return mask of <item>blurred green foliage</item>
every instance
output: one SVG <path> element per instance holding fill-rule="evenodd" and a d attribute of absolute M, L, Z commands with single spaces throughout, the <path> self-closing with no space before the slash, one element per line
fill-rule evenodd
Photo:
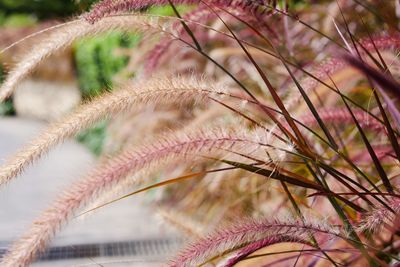
<path fill-rule="evenodd" d="M 0 0 L 0 10 L 7 15 L 15 13 L 23 13 L 33 15 L 40 19 L 49 18 L 70 16 L 88 8 L 96 0 L 81 0 L 77 1 L 75 0 Z"/>
<path fill-rule="evenodd" d="M 129 57 L 123 56 L 117 56 L 117 49 L 122 48 L 133 47 L 139 41 L 140 37 L 137 35 L 128 35 L 114 32 L 109 34 L 101 36 L 83 39 L 75 44 L 75 59 L 79 84 L 81 90 L 84 98 L 88 98 L 99 95 L 106 90 L 110 89 L 112 84 L 112 77 L 124 67 L 125 67 Z"/>
<path fill-rule="evenodd" d="M 12 99 L 9 99 L 4 102 L 0 104 L 0 116 L 11 116 L 15 115 L 15 111 Z"/>
<path fill-rule="evenodd" d="M 33 16 L 28 14 L 17 13 L 15 14 L 11 14 L 7 16 L 5 12 L 0 11 L 0 24 L 1 26 L 10 27 L 18 27 L 31 26 L 37 23 L 37 19 Z"/>
<path fill-rule="evenodd" d="M 168 5 L 164 6 L 156 6 L 149 8 L 148 13 L 164 16 L 174 16 L 175 14 L 172 7 Z M 183 13 L 191 9 L 191 6 L 181 5 L 176 6 L 176 7 L 179 13 Z"/>
<path fill-rule="evenodd" d="M 114 32 L 107 34 L 83 39 L 74 44 L 74 56 L 76 67 L 79 86 L 84 99 L 89 99 L 98 95 L 107 90 L 111 90 L 113 77 L 126 66 L 128 60 L 127 56 L 118 55 L 118 49 L 123 48 L 133 48 L 139 41 L 141 37 L 137 34 L 126 34 Z M 0 26 L 22 27 L 33 25 L 39 21 L 44 19 L 58 17 L 67 17 L 81 12 L 89 7 L 95 0 L 0 0 Z M 78 135 L 77 140 L 90 149 L 94 154 L 98 155 L 101 153 L 106 135 L 105 130 L 108 122 L 104 121 L 87 130 L 82 132 Z M 12 99 L 4 103 L 0 104 L 0 115 L 11 115 L 15 114 Z M 148 11 L 153 14 L 164 15 L 174 15 L 173 9 L 169 6 L 163 7 L 153 7 Z M 184 12 L 187 8 L 178 5 L 179 12 Z"/>
<path fill-rule="evenodd" d="M 78 77 L 78 83 L 84 98 L 89 99 L 102 93 L 107 90 L 111 90 L 112 86 L 112 80 L 115 74 L 125 67 L 128 61 L 128 57 L 116 55 L 119 48 L 133 47 L 140 39 L 140 35 L 128 35 L 114 32 L 109 34 L 90 38 L 86 38 L 80 41 L 75 44 L 75 59 Z M 101 122 L 93 127 L 84 131 L 78 135 L 77 140 L 83 144 L 97 156 L 101 153 L 106 135 L 105 131 L 107 126 L 107 122 Z"/>
<path fill-rule="evenodd" d="M 0 103 L 0 116 L 6 116 L 15 115 L 15 111 L 12 99 L 12 97 L 4 102 Z M 4 76 L 3 69 L 1 65 L 0 66 L 0 85 L 4 78 Z"/>
<path fill-rule="evenodd" d="M 87 38 L 76 43 L 75 48 L 75 59 L 80 89 L 81 89 L 84 98 L 89 98 L 100 94 L 107 90 L 111 89 L 113 76 L 122 69 L 126 64 L 129 58 L 122 56 L 117 56 L 116 51 L 120 48 L 130 48 L 135 46 L 140 40 L 140 36 L 137 34 L 110 33 L 102 36 Z M 162 7 L 153 7 L 148 11 L 153 14 L 164 15 L 174 15 L 173 9 L 169 6 Z M 184 12 L 188 7 L 178 6 L 179 12 Z"/>
<path fill-rule="evenodd" d="M 93 127 L 82 132 L 77 136 L 77 140 L 84 145 L 93 153 L 97 156 L 101 154 L 106 136 L 106 132 L 107 124 L 109 124 L 105 121 L 101 121 L 103 122 L 98 123 Z"/>
<path fill-rule="evenodd" d="M 102 93 L 107 90 L 111 90 L 112 86 L 112 80 L 115 74 L 125 67 L 128 61 L 127 56 L 118 56 L 116 51 L 120 48 L 134 47 L 140 40 L 140 35 L 136 34 L 129 35 L 115 32 L 100 36 L 88 38 L 86 38 L 76 43 L 74 47 L 75 53 L 75 58 L 78 80 L 81 91 L 84 98 L 89 99 Z M 102 122 L 83 132 L 76 139 L 90 149 L 94 154 L 99 155 L 102 151 L 104 142 L 106 135 L 105 131 L 107 127 L 107 122 Z M 148 11 L 154 14 L 165 15 L 173 15 L 174 13 L 171 7 L 168 6 L 164 7 L 153 7 Z M 179 11 L 184 11 L 180 7 Z"/>
<path fill-rule="evenodd" d="M 0 27 L 22 27 L 34 25 L 37 21 L 36 17 L 28 14 L 23 14 L 19 13 L 6 15 L 5 11 L 0 9 Z M 0 116 L 10 116 L 15 115 L 15 111 L 13 103 L 12 97 L 4 102 L 0 103 Z M 0 85 L 4 78 L 4 72 L 3 67 L 0 63 Z M 0 0 L 0 3 L 2 3 L 2 0 Z"/>

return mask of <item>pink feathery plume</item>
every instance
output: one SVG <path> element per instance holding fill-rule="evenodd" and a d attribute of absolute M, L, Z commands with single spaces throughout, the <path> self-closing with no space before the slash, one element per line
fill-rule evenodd
<path fill-rule="evenodd" d="M 158 65 L 162 57 L 166 52 L 171 45 L 173 41 L 169 38 L 163 38 L 148 54 L 145 64 L 145 71 L 150 74 Z M 191 21 L 200 21 L 203 23 L 209 19 L 211 13 L 208 7 L 204 6 L 200 6 L 186 14 L 181 17 L 188 23 Z M 173 22 L 172 29 L 177 32 L 177 36 L 183 37 L 185 33 L 185 30 L 182 25 L 180 21 Z"/>
<path fill-rule="evenodd" d="M 373 148 L 379 160 L 389 160 L 394 151 L 392 146 L 388 145 L 384 145 L 378 146 L 380 145 L 374 145 Z M 361 162 L 367 163 L 371 163 L 371 158 L 369 154 L 370 153 L 365 153 L 365 150 L 363 150 L 357 154 L 356 155 L 351 157 L 351 160 L 355 163 L 363 163 Z"/>
<path fill-rule="evenodd" d="M 199 80 L 183 78 L 166 78 L 151 78 L 146 81 L 138 81 L 134 83 L 130 82 L 111 92 L 96 98 L 92 101 L 80 107 L 76 111 L 57 122 L 53 123 L 42 133 L 21 149 L 6 161 L 6 163 L 0 166 L 0 186 L 8 182 L 13 178 L 18 175 L 29 165 L 40 158 L 52 148 L 68 138 L 75 136 L 78 132 L 103 119 L 112 118 L 124 112 L 135 110 L 139 110 L 149 105 L 181 105 L 190 103 L 195 104 L 205 103 L 211 98 L 223 96 L 227 95 L 205 79 Z"/>
<path fill-rule="evenodd" d="M 169 4 L 168 0 L 103 0 L 93 6 L 89 12 L 83 15 L 86 20 L 93 23 L 107 16 L 120 13 L 143 9 L 144 8 L 150 6 L 166 5 Z M 194 4 L 199 1 L 189 0 L 174 0 L 173 3 L 176 4 Z"/>
<path fill-rule="evenodd" d="M 227 2 L 218 2 L 213 4 L 225 11 L 233 14 L 239 18 L 252 23 L 256 27 L 259 22 L 264 20 L 265 16 L 263 14 L 255 15 L 254 16 L 254 12 L 245 12 L 249 10 L 240 5 L 232 5 Z M 182 16 L 182 18 L 187 24 L 191 24 L 193 22 L 197 22 L 203 24 L 212 19 L 217 18 L 217 14 L 221 13 L 221 9 L 212 10 L 208 6 L 202 5 Z M 161 57 L 166 53 L 168 49 L 171 45 L 173 41 L 169 38 L 164 38 L 148 53 L 148 57 L 145 63 L 145 68 L 146 72 L 151 73 L 159 64 Z M 176 33 L 176 36 L 183 38 L 187 35 L 184 27 L 182 26 L 181 21 L 176 21 L 172 26 Z M 191 28 L 192 31 L 196 30 L 198 25 L 193 24 Z M 209 38 L 201 40 L 204 42 L 207 42 L 211 35 L 205 35 Z M 195 39 L 199 39 L 197 34 Z M 215 37 L 212 38 L 215 40 Z M 224 39 L 228 39 L 227 37 Z"/>
<path fill-rule="evenodd" d="M 364 231 L 377 232 L 385 226 L 391 229 L 391 224 L 395 223 L 395 221 L 400 211 L 400 198 L 395 197 L 390 201 L 389 206 L 394 212 L 394 213 L 388 209 L 384 207 L 380 207 L 372 210 L 361 222 L 357 228 L 358 231 Z"/>
<path fill-rule="evenodd" d="M 323 61 L 322 63 L 315 64 L 311 64 L 307 71 L 313 75 L 314 77 L 307 76 L 301 80 L 301 85 L 307 93 L 316 88 L 319 83 L 318 80 L 325 81 L 329 80 L 329 77 L 334 75 L 350 65 L 346 62 L 340 57 L 333 57 Z M 360 43 L 365 47 L 368 52 L 372 53 L 376 52 L 375 49 L 378 49 L 378 51 L 384 51 L 391 50 L 395 51 L 400 49 L 400 34 L 386 34 L 378 36 L 372 37 L 372 40 L 369 38 L 361 40 Z M 302 98 L 292 96 L 288 98 L 286 105 L 289 108 L 295 106 Z M 360 55 L 365 56 L 366 54 L 364 50 L 360 49 Z"/>
<path fill-rule="evenodd" d="M 45 211 L 33 224 L 23 237 L 16 241 L 0 263 L 3 267 L 26 266 L 33 261 L 38 253 L 43 251 L 57 231 L 85 204 L 126 177 L 130 174 L 146 170 L 156 171 L 159 164 L 176 163 L 190 159 L 205 153 L 209 154 L 228 153 L 225 151 L 240 151 L 245 154 L 259 151 L 260 143 L 265 143 L 270 137 L 244 131 L 229 131 L 221 129 L 203 130 L 193 134 L 185 133 L 159 138 L 150 145 L 143 145 L 140 149 L 126 151 L 106 162 L 87 174 L 85 178 L 71 186 L 57 199 L 53 203 L 52 207 Z"/>
<path fill-rule="evenodd" d="M 46 35 L 39 39 L 39 35 L 37 40 L 28 51 L 22 55 L 19 61 L 9 72 L 6 78 L 0 88 L 0 103 L 8 98 L 13 92 L 18 84 L 31 73 L 32 73 L 37 66 L 46 59 L 55 53 L 67 47 L 80 38 L 110 31 L 115 30 L 142 32 L 146 34 L 155 33 L 159 33 L 162 31 L 158 22 L 152 19 L 137 16 L 133 17 L 122 16 L 118 17 L 112 17 L 106 18 L 95 25 L 93 25 L 82 19 L 75 20 L 53 27 L 48 31 L 46 31 Z"/>
<path fill-rule="evenodd" d="M 170 1 L 166 0 L 106 0 L 94 5 L 90 11 L 84 15 L 84 18 L 90 22 L 93 23 L 105 17 L 110 15 L 133 11 L 137 11 L 149 6 L 155 6 L 168 5 Z M 209 5 L 216 6 L 222 6 L 226 7 L 229 6 L 243 9 L 253 13 L 257 13 L 262 7 L 262 5 L 267 3 L 270 1 L 257 0 L 259 1 L 245 0 L 205 0 Z M 175 4 L 202 4 L 198 1 L 190 0 L 173 0 L 172 2 Z"/>
<path fill-rule="evenodd" d="M 332 109 L 319 109 L 318 112 L 322 120 L 328 123 L 334 123 L 342 125 L 349 125 L 349 124 L 353 125 L 354 123 L 353 119 L 351 115 L 346 108 L 336 108 Z M 361 126 L 365 128 L 369 129 L 377 133 L 381 133 L 386 131 L 385 126 L 367 113 L 361 110 L 353 110 L 353 113 L 356 118 Z M 315 117 L 311 114 L 307 114 L 300 117 L 298 120 L 307 125 L 316 125 L 317 123 Z"/>
<path fill-rule="evenodd" d="M 400 45 L 400 34 L 396 33 L 393 33 L 389 34 L 377 35 L 371 38 L 366 38 L 361 40 L 360 43 L 364 48 L 371 52 L 375 52 L 375 46 L 377 49 L 388 50 L 395 50 L 399 49 Z"/>
<path fill-rule="evenodd" d="M 267 219 L 254 220 L 253 218 L 229 227 L 224 227 L 190 245 L 179 254 L 170 264 L 170 266 L 178 266 L 180 267 L 200 265 L 217 256 L 221 256 L 228 252 L 239 249 L 257 241 L 266 240 L 269 238 L 279 237 L 290 238 L 295 242 L 299 240 L 307 240 L 310 234 L 325 234 L 332 238 L 340 236 L 340 231 L 332 228 L 325 224 L 315 221 L 302 222 L 296 219 L 291 220 Z"/>

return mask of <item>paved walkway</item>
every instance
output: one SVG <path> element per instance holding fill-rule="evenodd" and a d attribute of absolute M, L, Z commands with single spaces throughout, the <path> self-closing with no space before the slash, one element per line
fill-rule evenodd
<path fill-rule="evenodd" d="M 27 169 L 25 173 L 0 190 L 0 243 L 4 244 L 17 238 L 37 215 L 52 202 L 51 201 L 64 187 L 83 174 L 96 162 L 93 156 L 84 148 L 72 140 L 55 149 L 33 166 Z M 84 220 L 76 219 L 59 234 L 53 244 L 55 246 L 137 240 L 165 238 L 173 235 L 171 231 L 162 225 L 158 219 L 154 216 L 150 208 L 143 203 L 145 195 L 139 195 L 113 204 L 103 208 Z M 4 158 L 14 152 L 38 133 L 46 125 L 36 122 L 27 120 L 11 118 L 0 118 L 0 163 L 4 162 Z M 43 263 L 36 263 L 35 266 L 70 266 L 72 262 L 63 262 L 57 265 L 53 262 Z M 131 262 L 127 263 L 123 263 L 102 266 L 135 266 Z M 136 266 L 156 266 L 159 264 L 139 262 Z M 80 264 L 93 263 L 92 259 L 73 261 Z M 117 259 L 104 259 L 103 261 L 113 261 Z"/>

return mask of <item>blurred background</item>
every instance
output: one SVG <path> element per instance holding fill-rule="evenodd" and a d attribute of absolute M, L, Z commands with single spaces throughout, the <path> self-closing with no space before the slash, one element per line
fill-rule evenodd
<path fill-rule="evenodd" d="M 159 266 L 179 248 L 184 238 L 201 236 L 225 222 L 231 222 L 244 217 L 272 217 L 282 210 L 290 211 L 291 203 L 278 183 L 239 169 L 231 172 L 207 173 L 192 180 L 183 181 L 133 196 L 96 210 L 91 215 L 76 218 L 58 235 L 51 248 L 34 266 Z M 132 78 L 149 77 L 154 74 L 185 75 L 201 74 L 235 90 L 236 83 L 212 62 L 181 43 L 161 34 L 140 34 L 113 32 L 76 41 L 68 48 L 43 61 L 33 74 L 18 85 L 12 97 L 0 105 L 0 163 L 37 135 L 50 123 L 60 119 L 80 105 Z M 148 105 L 143 110 L 127 112 L 109 121 L 101 121 L 52 151 L 5 188 L 0 188 L 0 255 L 52 201 L 61 191 L 107 155 L 114 155 L 127 146 L 143 145 L 143 137 L 154 137 L 161 133 L 214 125 L 231 125 L 240 123 L 251 128 L 248 122 L 240 120 L 233 112 L 214 102 L 201 105 Z M 341 51 L 341 47 L 316 33 L 323 32 L 339 44 L 343 42 L 334 24 L 344 31 L 342 12 L 346 15 L 352 32 L 360 32 L 359 39 L 366 37 L 366 27 L 373 33 L 382 28 L 389 33 L 397 27 L 400 5 L 390 1 L 365 1 L 378 6 L 384 20 L 378 19 L 373 12 L 359 6 L 358 1 L 334 0 L 309 1 L 289 0 L 291 11 L 303 20 L 305 26 L 277 12 L 263 13 L 265 22 L 247 13 L 247 19 L 265 29 L 272 42 L 281 49 L 284 57 L 295 59 L 302 66 L 320 75 L 320 70 L 336 68 L 337 63 L 318 64 Z M 29 35 L 70 20 L 89 9 L 95 0 L 0 0 L 0 51 Z M 191 25 L 195 34 L 200 37 L 204 50 L 267 103 L 273 103 L 267 88 L 254 67 L 234 40 L 220 36 L 199 25 Z M 291 115 L 298 118 L 310 118 L 306 104 L 302 102 L 296 86 L 279 60 L 258 51 L 257 60 L 262 68 L 268 69 L 272 85 L 277 87 L 280 97 L 289 101 Z M 360 105 L 367 109 L 374 105 L 364 77 L 351 68 L 340 65 L 330 78 Z M 149 183 L 135 184 L 135 188 L 123 187 L 118 196 L 130 193 L 142 185 L 190 173 L 222 168 L 223 164 L 204 160 L 158 169 L 146 178 Z M 311 78 L 298 71 L 295 75 L 312 91 L 317 108 L 329 112 L 341 99 L 322 86 L 313 83 Z M 19 56 L 32 47 L 35 38 L 28 38 L 0 54 L 0 81 L 10 68 L 19 61 Z M 227 22 L 240 37 L 262 47 L 266 43 L 228 15 Z M 245 102 L 236 105 L 238 109 L 247 111 L 262 123 L 270 124 L 266 115 Z M 389 46 L 383 55 L 388 57 L 396 76 L 400 69 L 398 62 L 391 57 L 399 53 Z M 331 123 L 339 139 L 341 129 L 346 138 L 357 141 L 345 122 L 337 127 Z M 151 8 L 145 11 L 165 15 L 175 15 L 171 7 Z M 310 200 L 304 190 L 296 189 L 295 194 L 306 207 Z M 203 21 L 217 30 L 224 27 L 211 16 Z M 356 159 L 366 151 L 360 148 L 352 150 Z M 179 11 L 197 11 L 189 6 L 178 6 Z M 308 172 L 303 166 L 295 171 L 302 174 Z M 191 40 L 188 34 L 182 31 L 182 39 Z M 321 209 L 324 217 L 329 213 L 324 205 Z M 306 25 L 312 25 L 318 32 L 311 31 Z M 357 23 L 360 17 L 364 18 L 364 24 Z"/>
<path fill-rule="evenodd" d="M 8 101 L 0 104 L 0 158 L 2 162 L 39 133 L 48 123 L 56 120 L 68 113 L 81 103 L 111 89 L 114 77 L 128 63 L 128 56 L 123 49 L 135 47 L 140 36 L 115 33 L 107 35 L 84 39 L 74 43 L 71 47 L 43 62 L 36 72 L 22 83 Z M 164 226 L 151 210 L 145 195 L 139 195 L 101 209 L 87 219 L 76 219 L 57 237 L 50 250 L 35 266 L 100 266 L 126 266 L 158 266 L 177 246 L 179 236 L 172 230 Z M 37 164 L 29 169 L 13 183 L 0 190 L 0 254 L 4 252 L 9 243 L 17 238 L 37 215 L 42 211 L 61 190 L 95 164 L 105 142 L 105 129 L 107 122 L 101 122 L 92 128 L 81 133 L 75 140 L 71 140 L 54 150 Z M 30 34 L 63 22 L 87 10 L 94 1 L 90 0 L 73 1 L 63 0 L 0 0 L 0 50 Z M 8 68 L 18 61 L 18 55 L 31 47 L 30 39 L 0 54 L 0 71 L 2 80 Z"/>
<path fill-rule="evenodd" d="M 31 79 L 20 86 L 14 96 L 5 103 L 1 104 L 0 115 L 26 117 L 47 121 L 51 121 L 64 115 L 80 102 L 95 96 L 112 87 L 112 77 L 125 66 L 128 60 L 126 56 L 115 56 L 117 48 L 132 47 L 137 40 L 137 36 L 129 36 L 117 33 L 81 40 L 68 49 L 44 62 Z M 90 0 L 80 1 L 50 0 L 29 1 L 21 0 L 14 1 L 2 0 L 0 4 L 0 20 L 1 34 L 0 45 L 2 49 L 24 37 L 30 34 L 65 21 L 70 18 L 87 10 L 94 1 Z M 101 123 L 96 127 L 80 135 L 77 140 L 86 145 L 96 156 L 100 153 L 104 137 L 103 130 L 105 125 Z M 8 64 L 17 60 L 18 54 L 29 48 L 29 40 L 7 51 L 0 56 L 2 73 L 6 70 Z M 58 87 L 57 91 L 51 87 Z"/>

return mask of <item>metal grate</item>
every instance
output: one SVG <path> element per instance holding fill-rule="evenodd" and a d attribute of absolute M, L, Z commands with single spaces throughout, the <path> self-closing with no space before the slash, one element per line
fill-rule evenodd
<path fill-rule="evenodd" d="M 140 240 L 121 242 L 100 243 L 94 244 L 85 244 L 65 246 L 60 246 L 49 248 L 44 254 L 39 257 L 39 261 L 47 261 L 60 260 L 84 258 L 109 257 L 134 256 L 153 256 L 167 255 L 175 252 L 182 242 L 178 239 L 151 239 L 147 240 Z M 3 247 L 4 248 L 0 248 L 0 258 L 6 253 L 7 249 Z"/>

